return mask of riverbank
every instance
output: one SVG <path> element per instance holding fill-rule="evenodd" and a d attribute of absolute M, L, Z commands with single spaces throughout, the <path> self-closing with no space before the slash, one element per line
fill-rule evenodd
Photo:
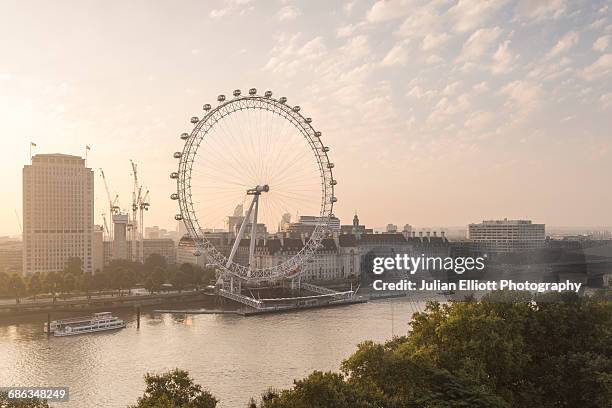
<path fill-rule="evenodd" d="M 152 306 L 173 303 L 192 302 L 206 300 L 212 296 L 204 291 L 194 291 L 148 294 L 97 297 L 72 299 L 68 300 L 44 301 L 14 304 L 4 304 L 0 305 L 0 317 L 5 316 L 10 316 L 47 313 L 81 311 L 93 311 L 102 309 L 109 310 L 128 308 L 133 308 L 137 306 Z"/>

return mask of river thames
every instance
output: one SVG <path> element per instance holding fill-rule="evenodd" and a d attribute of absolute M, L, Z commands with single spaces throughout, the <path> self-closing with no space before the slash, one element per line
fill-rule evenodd
<path fill-rule="evenodd" d="M 413 313 L 424 308 L 424 304 L 403 298 L 373 301 L 369 303 L 288 313 L 245 317 L 234 315 L 179 315 L 143 313 L 140 330 L 136 328 L 135 313 L 118 311 L 114 314 L 128 321 L 128 328 L 119 331 L 58 338 L 42 334 L 44 316 L 23 318 L 12 322 L 0 322 L 0 386 L 68 386 L 71 401 L 51 404 L 55 407 L 77 408 L 102 407 L 125 407 L 135 403 L 144 390 L 143 376 L 147 372 L 160 372 L 178 367 L 189 371 L 192 377 L 220 400 L 219 408 L 245 407 L 250 397 L 257 397 L 269 387 L 290 387 L 294 379 L 304 377 L 314 370 L 338 370 L 341 361 L 354 352 L 358 343 L 369 339 L 381 342 L 407 332 L 408 323 Z"/>

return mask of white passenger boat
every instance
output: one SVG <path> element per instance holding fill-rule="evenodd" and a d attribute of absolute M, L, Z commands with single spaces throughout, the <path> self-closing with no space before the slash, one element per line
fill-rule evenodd
<path fill-rule="evenodd" d="M 121 329 L 126 327 L 126 323 L 122 320 L 114 316 L 109 312 L 101 312 L 99 313 L 94 313 L 90 318 L 79 318 L 55 321 L 51 323 L 51 329 L 54 335 L 58 337 L 105 331 L 112 330 Z"/>
<path fill-rule="evenodd" d="M 49 330 L 48 323 L 45 321 L 43 331 L 46 333 L 54 333 L 59 325 L 76 324 L 86 323 L 91 321 L 94 316 L 85 316 L 81 317 L 71 318 L 51 321 Z"/>

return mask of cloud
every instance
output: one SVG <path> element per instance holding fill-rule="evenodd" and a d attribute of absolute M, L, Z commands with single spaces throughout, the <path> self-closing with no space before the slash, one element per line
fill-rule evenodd
<path fill-rule="evenodd" d="M 458 58 L 459 61 L 470 61 L 483 55 L 499 37 L 503 29 L 496 27 L 492 28 L 488 28 L 480 29 L 474 32 L 463 45 L 461 53 Z"/>
<path fill-rule="evenodd" d="M 448 96 L 444 96 L 437 102 L 432 111 L 428 116 L 426 120 L 432 129 L 437 128 L 443 128 L 448 125 L 447 120 L 451 116 L 468 111 L 471 106 L 471 97 L 467 92 L 454 98 Z"/>
<path fill-rule="evenodd" d="M 599 18 L 591 23 L 589 26 L 589 28 L 595 30 L 599 29 L 603 27 L 608 23 L 608 19 L 606 18 Z"/>
<path fill-rule="evenodd" d="M 544 92 L 540 84 L 523 80 L 516 80 L 504 86 L 501 90 L 501 94 L 507 97 L 506 105 L 518 116 L 524 118 L 535 109 L 542 104 Z"/>
<path fill-rule="evenodd" d="M 227 8 L 217 9 L 213 9 L 209 14 L 210 17 L 215 19 L 219 19 L 223 17 L 229 13 L 230 9 L 229 7 L 225 7 Z"/>
<path fill-rule="evenodd" d="M 491 72 L 494 74 L 503 74 L 508 72 L 513 69 L 513 64 L 517 57 L 510 51 L 509 46 L 511 42 L 510 40 L 506 40 L 506 41 L 499 45 L 498 49 L 494 54 L 492 59 Z"/>
<path fill-rule="evenodd" d="M 481 130 L 487 127 L 493 123 L 496 117 L 494 113 L 486 111 L 477 111 L 472 113 L 464 123 L 464 127 L 473 130 Z"/>
<path fill-rule="evenodd" d="M 567 0 L 520 0 L 515 8 L 515 16 L 518 20 L 527 21 L 534 21 L 536 22 L 548 19 L 558 19 L 566 13 L 567 9 Z"/>
<path fill-rule="evenodd" d="M 368 55 L 370 52 L 368 41 L 368 37 L 365 35 L 359 35 L 352 38 L 342 47 L 342 51 L 346 54 L 352 57 L 362 57 Z"/>
<path fill-rule="evenodd" d="M 608 109 L 612 107 L 612 92 L 604 94 L 599 98 L 599 100 L 603 109 Z"/>
<path fill-rule="evenodd" d="M 413 9 L 403 22 L 397 31 L 397 34 L 405 38 L 418 37 L 422 37 L 431 33 L 435 33 L 440 26 L 443 19 L 439 14 L 436 9 L 428 5 L 422 7 Z"/>
<path fill-rule="evenodd" d="M 327 54 L 327 48 L 322 37 L 318 36 L 302 43 L 300 33 L 292 36 L 286 36 L 282 35 L 278 37 L 277 44 L 271 51 L 272 56 L 268 61 L 264 68 L 276 74 L 282 74 L 287 77 L 293 77 L 298 74 L 300 70 L 307 69 L 308 65 L 317 61 L 321 61 Z"/>
<path fill-rule="evenodd" d="M 283 7 L 277 12 L 276 16 L 279 21 L 287 21 L 294 20 L 299 16 L 301 15 L 301 10 L 298 8 L 292 5 L 288 5 Z"/>
<path fill-rule="evenodd" d="M 419 86 L 415 84 L 410 90 L 407 94 L 407 96 L 412 97 L 418 99 L 426 98 L 430 98 L 437 95 L 437 91 L 435 90 L 430 90 L 432 89 L 425 90 Z"/>
<path fill-rule="evenodd" d="M 344 26 L 340 27 L 336 30 L 336 36 L 339 38 L 343 38 L 351 36 L 355 31 L 357 27 L 358 26 L 351 24 L 349 24 Z"/>
<path fill-rule="evenodd" d="M 565 53 L 577 44 L 579 40 L 579 34 L 574 31 L 570 31 L 563 36 L 551 50 L 547 53 L 546 58 L 550 59 Z"/>
<path fill-rule="evenodd" d="M 458 81 L 456 81 L 452 83 L 447 85 L 442 91 L 442 95 L 449 96 L 454 95 L 461 86 L 461 83 Z"/>
<path fill-rule="evenodd" d="M 439 34 L 431 33 L 427 34 L 424 38 L 422 44 L 422 49 L 426 51 L 431 50 L 437 48 L 445 43 L 449 40 L 450 36 L 444 32 Z"/>
<path fill-rule="evenodd" d="M 345 4 L 344 3 L 343 9 L 344 13 L 348 15 L 349 15 L 352 13 L 355 3 L 355 1 L 352 1 Z"/>
<path fill-rule="evenodd" d="M 432 65 L 441 63 L 445 61 L 441 56 L 434 54 L 432 54 L 427 57 L 425 61 L 428 65 Z"/>
<path fill-rule="evenodd" d="M 594 80 L 606 76 L 612 72 L 612 54 L 604 54 L 598 58 L 595 62 L 583 69 L 582 74 L 585 79 L 590 80 Z"/>
<path fill-rule="evenodd" d="M 395 45 L 386 55 L 383 59 L 381 63 L 382 66 L 405 65 L 407 58 L 407 54 L 405 50 L 402 45 Z"/>
<path fill-rule="evenodd" d="M 452 18 L 455 23 L 454 27 L 456 31 L 465 32 L 472 30 L 481 26 L 488 22 L 506 3 L 506 0 L 493 0 L 489 1 L 483 0 L 460 0 L 448 10 L 448 16 Z"/>
<path fill-rule="evenodd" d="M 603 52 L 609 47 L 611 36 L 609 35 L 605 35 L 607 36 L 602 36 L 597 39 L 593 44 L 592 48 L 594 51 Z"/>
<path fill-rule="evenodd" d="M 209 16 L 214 19 L 220 19 L 233 13 L 238 12 L 239 14 L 243 14 L 252 9 L 253 9 L 253 6 L 248 6 L 253 0 L 226 0 L 224 7 L 218 9 L 214 9 L 210 11 Z"/>
<path fill-rule="evenodd" d="M 298 55 L 308 58 L 316 58 L 326 52 L 326 47 L 323 39 L 320 35 L 307 42 L 297 51 Z"/>
<path fill-rule="evenodd" d="M 485 81 L 483 81 L 473 86 L 473 88 L 472 88 L 475 94 L 481 94 L 489 91 L 490 87 L 489 89 L 487 82 Z"/>
<path fill-rule="evenodd" d="M 396 19 L 404 16 L 412 12 L 407 0 L 378 0 L 367 13 L 366 16 L 367 21 L 375 23 Z"/>

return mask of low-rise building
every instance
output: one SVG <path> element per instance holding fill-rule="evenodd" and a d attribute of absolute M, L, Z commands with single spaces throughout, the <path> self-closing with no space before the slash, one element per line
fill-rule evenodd
<path fill-rule="evenodd" d="M 0 244 L 0 272 L 4 272 L 8 274 L 17 273 L 22 273 L 22 262 L 23 242 L 15 240 L 3 240 Z"/>

